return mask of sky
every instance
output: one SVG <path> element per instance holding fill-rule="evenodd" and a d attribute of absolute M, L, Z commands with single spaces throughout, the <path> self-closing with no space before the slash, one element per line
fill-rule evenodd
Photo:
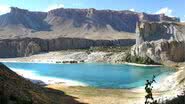
<path fill-rule="evenodd" d="M 129 10 L 139 12 L 144 12 L 148 13 L 157 14 L 163 13 L 169 16 L 171 16 L 180 17 L 181 21 L 185 21 L 185 0 L 0 0 L 0 14 L 4 14 L 10 11 L 9 7 L 16 7 L 24 9 L 27 9 L 31 11 L 43 11 L 45 12 L 54 9 L 63 7 L 64 8 L 94 8 L 100 10 L 104 9 L 119 10 Z"/>

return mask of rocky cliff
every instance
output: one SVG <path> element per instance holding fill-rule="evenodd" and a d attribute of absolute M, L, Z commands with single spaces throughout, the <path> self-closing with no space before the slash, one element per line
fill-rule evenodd
<path fill-rule="evenodd" d="M 146 41 L 148 41 L 148 42 L 157 40 L 162 39 L 170 40 L 181 41 L 185 41 L 185 37 L 184 32 L 185 34 L 185 28 L 184 24 L 169 22 L 142 22 L 137 24 L 136 33 L 136 44 L 138 45 Z"/>
<path fill-rule="evenodd" d="M 134 33 L 136 28 L 136 23 L 140 21 L 179 21 L 179 19 L 177 18 L 168 17 L 162 14 L 158 15 L 157 14 L 153 14 L 139 13 L 125 10 L 123 11 L 106 10 L 86 9 L 65 9 L 63 8 L 52 10 L 48 12 L 33 12 L 26 10 L 13 7 L 12 6 L 11 11 L 11 12 L 0 16 L 0 38 L 4 39 L 28 37 L 46 38 L 69 37 L 85 38 L 92 39 L 119 39 L 132 38 L 133 40 L 133 37 L 131 33 Z"/>
<path fill-rule="evenodd" d="M 185 61 L 185 42 L 171 41 L 163 40 L 159 40 L 157 41 L 149 42 L 145 42 L 139 45 L 134 45 L 131 50 L 131 55 L 133 56 L 148 57 L 152 59 L 153 60 L 158 63 L 162 63 L 166 61 L 182 62 Z"/>
<path fill-rule="evenodd" d="M 185 61 L 185 25 L 182 23 L 176 23 L 164 22 L 158 23 L 154 22 L 154 23 L 143 22 L 143 23 L 138 24 L 137 29 L 136 35 L 137 35 L 136 41 L 136 45 L 133 46 L 131 50 L 131 54 L 132 56 L 147 57 L 151 58 L 153 60 L 158 63 L 162 63 L 168 61 L 178 62 L 182 62 Z"/>
<path fill-rule="evenodd" d="M 42 52 L 55 51 L 65 49 L 88 48 L 92 46 L 120 46 L 133 45 L 134 43 L 135 36 L 134 34 L 137 22 L 144 21 L 179 21 L 179 18 L 174 18 L 168 17 L 162 14 L 158 15 L 134 12 L 125 10 L 125 11 L 102 10 L 88 9 L 65 9 L 63 8 L 52 10 L 48 12 L 32 12 L 27 10 L 11 7 L 11 12 L 0 16 L 0 57 L 14 57 L 27 56 L 38 53 Z"/>
<path fill-rule="evenodd" d="M 55 51 L 69 49 L 80 49 L 89 48 L 93 46 L 126 46 L 133 45 L 135 44 L 135 40 L 130 39 L 114 40 L 94 40 L 75 38 L 66 38 L 48 39 L 30 38 L 23 38 L 21 39 L 10 39 L 0 40 L 0 51 L 1 49 L 0 56 L 1 58 L 20 57 L 28 56 L 31 55 L 43 52 Z"/>

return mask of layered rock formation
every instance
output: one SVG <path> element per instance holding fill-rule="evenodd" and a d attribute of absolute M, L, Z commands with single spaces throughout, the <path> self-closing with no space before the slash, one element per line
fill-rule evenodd
<path fill-rule="evenodd" d="M 45 18 L 47 14 L 46 13 L 38 12 L 31 12 L 27 10 L 16 8 L 12 7 L 11 10 L 11 12 L 7 14 L 0 16 L 0 27 L 7 27 L 12 28 L 12 26 L 18 26 L 26 28 L 29 28 L 35 30 L 46 30 L 50 27 L 49 26 L 44 20 L 44 18 Z"/>
<path fill-rule="evenodd" d="M 90 9 L 66 9 L 62 8 L 49 11 L 50 12 L 31 12 L 27 10 L 12 7 L 11 12 L 0 16 L 0 38 L 4 39 L 28 37 L 46 38 L 69 37 L 73 37 L 93 39 L 118 39 L 131 38 L 133 39 L 132 33 L 134 33 L 136 28 L 136 23 L 140 21 L 179 21 L 179 19 L 178 18 L 174 18 L 168 17 L 162 14 L 158 15 L 142 13 L 133 12 L 125 10 L 125 11 L 102 10 Z"/>
<path fill-rule="evenodd" d="M 71 49 L 88 48 L 92 46 L 120 46 L 133 45 L 134 43 L 135 36 L 134 34 L 137 22 L 142 21 L 179 21 L 179 18 L 174 18 L 168 17 L 164 15 L 153 15 L 144 13 L 140 13 L 128 11 L 99 10 L 91 9 L 65 9 L 63 8 L 52 10 L 48 12 L 31 12 L 27 10 L 12 7 L 11 12 L 0 16 L 0 57 L 12 57 L 27 56 L 41 52 L 55 51 L 65 49 Z"/>
<path fill-rule="evenodd" d="M 155 61 L 155 62 L 160 63 L 167 62 L 165 61 L 181 62 L 185 61 L 185 25 L 181 23 L 171 23 L 167 22 L 157 23 L 152 23 L 144 22 L 139 24 L 138 23 L 136 35 L 137 35 L 136 41 L 136 45 L 132 47 L 131 51 L 131 55 L 133 56 L 148 57 Z"/>
<path fill-rule="evenodd" d="M 126 46 L 135 44 L 135 40 L 130 39 L 116 40 L 92 40 L 86 39 L 70 38 L 66 38 L 48 39 L 30 38 L 25 38 L 21 39 L 14 39 L 8 40 L 10 39 L 2 40 L 0 42 L 0 51 L 1 49 L 0 56 L 1 58 L 20 57 L 28 56 L 42 52 L 56 51 L 60 50 L 71 49 L 80 49 L 89 48 L 93 46 Z"/>
<path fill-rule="evenodd" d="M 133 56 L 148 57 L 152 59 L 153 60 L 158 63 L 162 63 L 166 61 L 182 62 L 185 61 L 185 42 L 170 41 L 164 40 L 160 40 L 156 41 L 150 42 L 145 42 L 139 45 L 136 45 L 132 47 L 131 51 L 131 55 Z"/>
<path fill-rule="evenodd" d="M 184 32 L 185 34 L 185 28 L 183 24 L 170 22 L 142 22 L 137 24 L 136 33 L 136 44 L 138 45 L 146 41 L 148 41 L 148 42 L 157 40 L 162 39 L 170 40 L 181 41 L 185 41 L 185 37 Z"/>

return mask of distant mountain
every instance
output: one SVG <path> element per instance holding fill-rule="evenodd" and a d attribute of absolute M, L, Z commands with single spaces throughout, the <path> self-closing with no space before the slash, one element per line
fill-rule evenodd
<path fill-rule="evenodd" d="M 47 15 L 46 13 L 38 12 L 30 12 L 27 10 L 20 9 L 16 8 L 11 8 L 11 12 L 1 16 L 0 19 L 0 27 L 7 27 L 11 28 L 11 26 L 22 26 L 23 28 L 27 28 L 35 30 L 39 30 L 40 31 L 45 30 L 49 28 L 49 26 L 44 20 Z"/>
<path fill-rule="evenodd" d="M 126 10 L 122 11 L 105 10 L 85 9 L 65 9 L 63 8 L 52 10 L 48 12 L 31 12 L 27 10 L 12 7 L 11 12 L 0 16 L 0 38 L 5 39 L 5 38 L 28 37 L 48 38 L 67 37 L 73 37 L 93 39 L 116 39 L 135 38 L 132 33 L 134 33 L 136 28 L 136 23 L 140 21 L 179 21 L 179 19 L 174 17 L 168 17 L 163 14 L 158 15 L 134 12 Z"/>

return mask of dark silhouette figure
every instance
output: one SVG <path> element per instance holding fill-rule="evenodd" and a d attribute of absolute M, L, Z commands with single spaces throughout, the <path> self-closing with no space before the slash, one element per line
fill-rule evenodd
<path fill-rule="evenodd" d="M 152 93 L 153 86 L 152 85 L 152 84 L 157 81 L 155 81 L 155 77 L 154 75 L 151 81 L 147 80 L 146 79 L 145 90 L 147 94 L 145 97 L 146 101 L 145 99 L 145 104 L 153 104 L 154 103 L 154 99 Z M 152 100 L 152 102 L 149 102 L 149 100 Z"/>

